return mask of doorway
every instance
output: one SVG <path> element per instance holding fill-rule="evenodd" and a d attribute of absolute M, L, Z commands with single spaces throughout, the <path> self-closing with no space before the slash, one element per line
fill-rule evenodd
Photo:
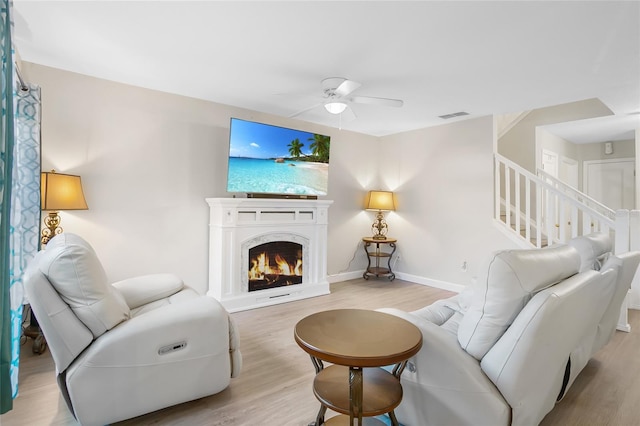
<path fill-rule="evenodd" d="M 583 192 L 613 210 L 623 209 L 627 209 L 631 210 L 635 208 L 635 158 L 621 158 L 619 159 L 603 160 L 585 161 L 583 167 Z"/>

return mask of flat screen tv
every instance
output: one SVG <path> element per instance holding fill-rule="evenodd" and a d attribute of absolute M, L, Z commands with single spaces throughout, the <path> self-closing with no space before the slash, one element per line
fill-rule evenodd
<path fill-rule="evenodd" d="M 235 118 L 231 118 L 230 128 L 227 191 L 233 193 L 245 193 L 251 197 L 270 196 L 281 196 L 285 198 L 312 198 L 327 195 L 330 146 L 330 137 L 324 135 Z"/>

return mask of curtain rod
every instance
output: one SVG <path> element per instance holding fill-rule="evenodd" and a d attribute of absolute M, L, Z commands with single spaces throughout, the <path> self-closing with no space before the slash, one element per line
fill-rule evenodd
<path fill-rule="evenodd" d="M 21 75 L 18 65 L 14 62 L 14 65 L 19 86 L 20 90 L 24 92 L 28 92 L 29 91 L 29 87 L 25 82 Z"/>

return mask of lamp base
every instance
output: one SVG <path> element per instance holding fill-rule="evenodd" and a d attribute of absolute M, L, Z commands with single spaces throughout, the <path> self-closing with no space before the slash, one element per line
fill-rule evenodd
<path fill-rule="evenodd" d="M 49 212 L 48 215 L 44 219 L 44 224 L 45 226 L 42 231 L 41 240 L 41 244 L 46 245 L 49 241 L 53 237 L 62 233 L 63 229 L 59 226 L 61 219 L 57 212 Z"/>
<path fill-rule="evenodd" d="M 373 240 L 386 240 L 386 235 L 388 228 L 388 226 L 384 218 L 382 211 L 378 211 L 376 217 L 376 221 L 372 224 Z"/>

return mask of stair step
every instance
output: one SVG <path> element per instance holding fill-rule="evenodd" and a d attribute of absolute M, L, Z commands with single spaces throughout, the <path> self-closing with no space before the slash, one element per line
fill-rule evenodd
<path fill-rule="evenodd" d="M 537 237 L 534 230 L 532 228 L 529 241 L 532 245 L 537 247 Z M 526 225 L 521 223 L 520 229 L 519 233 L 521 237 L 526 238 Z M 548 239 L 543 235 L 540 240 L 540 247 L 545 247 L 549 245 Z M 514 232 L 519 232 L 516 229 L 515 223 L 510 223 L 510 229 Z M 501 214 L 501 222 L 506 225 L 506 216 Z"/>

